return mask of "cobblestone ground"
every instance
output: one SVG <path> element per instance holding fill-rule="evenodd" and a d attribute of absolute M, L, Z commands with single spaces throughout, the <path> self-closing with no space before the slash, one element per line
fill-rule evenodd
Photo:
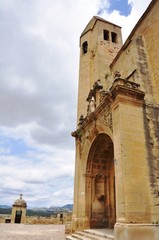
<path fill-rule="evenodd" d="M 0 240 L 64 240 L 65 238 L 65 226 L 63 225 L 30 225 L 16 224 L 12 224 L 8 223 L 10 224 L 0 224 Z"/>

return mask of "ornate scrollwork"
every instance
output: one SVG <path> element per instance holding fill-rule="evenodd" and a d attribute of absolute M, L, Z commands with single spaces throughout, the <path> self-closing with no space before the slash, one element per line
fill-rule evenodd
<path fill-rule="evenodd" d="M 104 117 L 100 119 L 99 122 L 100 124 L 104 124 L 105 125 L 111 129 L 112 132 L 113 130 L 112 117 L 112 113 L 108 113 L 110 114 L 106 114 L 103 116 Z"/>
<path fill-rule="evenodd" d="M 109 115 L 105 116 L 104 117 L 104 118 L 106 122 L 106 123 L 113 132 L 112 118 L 112 114 L 110 113 Z"/>
<path fill-rule="evenodd" d="M 140 84 L 130 81 L 129 81 L 126 79 L 120 78 L 116 78 L 113 83 L 112 87 L 111 88 L 117 85 L 119 85 L 127 87 L 133 89 L 138 90 L 140 86 Z"/>

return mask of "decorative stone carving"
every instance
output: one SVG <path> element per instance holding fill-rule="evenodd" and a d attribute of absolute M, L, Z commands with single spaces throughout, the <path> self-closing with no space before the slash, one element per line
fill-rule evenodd
<path fill-rule="evenodd" d="M 102 117 L 104 118 L 101 118 L 99 122 L 100 124 L 104 124 L 105 125 L 111 129 L 112 132 L 113 130 L 112 117 L 112 113 L 108 113 L 110 114 L 106 114 Z"/>
<path fill-rule="evenodd" d="M 77 125 L 81 125 L 84 121 L 85 119 L 83 115 L 81 115 L 79 119 L 79 124 Z"/>
<path fill-rule="evenodd" d="M 94 89 L 91 89 L 86 100 L 89 102 L 87 109 L 87 115 L 88 115 L 95 111 L 96 107 L 97 104 L 98 106 L 98 99 L 99 97 L 97 96 L 100 96 L 99 93 L 100 90 L 104 88 L 103 87 L 100 80 L 98 80 L 94 83 L 93 88 Z"/>
<path fill-rule="evenodd" d="M 89 114 L 95 111 L 96 105 L 95 100 L 96 99 L 92 96 L 89 102 L 88 109 L 87 113 Z"/>
<path fill-rule="evenodd" d="M 137 89 L 135 90 L 139 89 L 140 85 L 140 84 L 133 82 L 126 80 L 128 79 L 123 79 L 118 77 L 117 79 L 116 77 L 111 88 L 110 89 L 110 90 L 117 85 L 119 85 L 127 87 L 133 89 Z"/>
<path fill-rule="evenodd" d="M 71 136 L 77 138 L 75 139 L 79 139 L 81 141 L 82 134 L 82 130 L 78 129 L 78 130 L 71 133 Z"/>
<path fill-rule="evenodd" d="M 109 92 L 110 91 L 107 91 L 103 90 L 101 91 L 100 92 L 100 103 L 104 98 Z"/>
<path fill-rule="evenodd" d="M 107 116 L 104 116 L 104 118 L 106 122 L 106 123 L 113 132 L 112 118 L 112 114 L 111 113 Z"/>
<path fill-rule="evenodd" d="M 101 83 L 100 79 L 99 79 L 94 83 L 93 88 L 94 91 L 98 90 L 103 89 L 103 87 Z"/>
<path fill-rule="evenodd" d="M 117 79 L 121 77 L 121 75 L 119 71 L 115 71 L 114 74 L 114 78 Z"/>

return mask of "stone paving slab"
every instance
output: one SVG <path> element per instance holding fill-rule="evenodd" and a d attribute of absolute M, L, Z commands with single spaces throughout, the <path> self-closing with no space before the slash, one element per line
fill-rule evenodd
<path fill-rule="evenodd" d="M 8 223 L 4 224 L 0 224 L 0 240 L 64 240 L 65 238 L 65 226 L 63 225 L 33 225 L 17 224 L 13 224 Z"/>

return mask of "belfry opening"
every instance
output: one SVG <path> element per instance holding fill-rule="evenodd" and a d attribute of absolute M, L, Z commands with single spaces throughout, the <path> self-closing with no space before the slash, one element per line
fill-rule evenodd
<path fill-rule="evenodd" d="M 114 154 L 113 143 L 111 139 L 108 135 L 104 134 L 99 134 L 93 142 L 89 152 L 86 169 L 86 200 L 87 198 L 86 212 L 87 216 L 90 220 L 90 228 L 113 228 L 116 220 L 115 205 L 115 188 L 114 165 Z"/>

